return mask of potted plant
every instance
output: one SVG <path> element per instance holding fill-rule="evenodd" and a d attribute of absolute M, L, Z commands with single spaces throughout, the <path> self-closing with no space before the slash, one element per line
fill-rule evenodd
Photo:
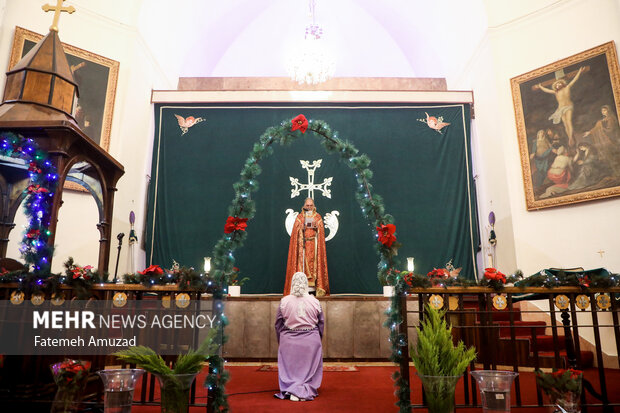
<path fill-rule="evenodd" d="M 143 346 L 136 346 L 114 353 L 122 361 L 133 364 L 155 375 L 159 380 L 161 396 L 161 413 L 187 413 L 189 409 L 189 391 L 194 378 L 203 369 L 203 364 L 208 358 L 216 353 L 218 345 L 213 342 L 217 329 L 212 329 L 197 350 L 190 349 L 186 355 L 179 355 L 171 368 L 162 357 L 150 348 Z"/>
<path fill-rule="evenodd" d="M 81 360 L 65 359 L 64 361 L 56 363 L 50 366 L 54 380 L 58 387 L 52 406 L 51 413 L 57 413 L 74 412 L 78 411 L 79 403 L 88 378 L 91 362 Z"/>
<path fill-rule="evenodd" d="M 239 280 L 239 275 L 240 271 L 238 267 L 233 267 L 233 270 L 229 277 L 229 282 L 228 291 L 230 296 L 236 297 L 240 296 L 241 287 L 245 282 L 249 280 L 249 277 L 245 277 Z"/>
<path fill-rule="evenodd" d="M 567 413 L 576 413 L 581 411 L 580 406 L 580 399 L 582 387 L 582 379 L 583 375 L 582 371 L 570 368 L 557 370 L 551 373 L 546 373 L 539 370 L 535 370 L 537 384 L 547 395 L 552 403 Z"/>
<path fill-rule="evenodd" d="M 466 348 L 461 340 L 455 346 L 451 332 L 452 327 L 447 324 L 444 318 L 445 311 L 440 311 L 426 304 L 424 318 L 417 330 L 417 343 L 410 345 L 410 354 L 418 375 L 422 381 L 429 413 L 448 413 L 455 411 L 454 393 L 456 384 L 469 365 L 476 357 L 475 347 Z"/>

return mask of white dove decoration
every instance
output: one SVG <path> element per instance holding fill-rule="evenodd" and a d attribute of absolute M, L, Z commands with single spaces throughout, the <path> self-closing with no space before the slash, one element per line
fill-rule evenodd
<path fill-rule="evenodd" d="M 329 234 L 326 235 L 326 242 L 332 239 L 336 234 L 338 230 L 339 224 L 337 216 L 339 215 L 339 211 L 334 210 L 330 213 L 326 213 L 324 217 L 324 224 L 327 229 L 329 229 Z M 291 235 L 296 218 L 299 213 L 290 208 L 285 211 L 287 215 L 285 222 L 285 227 L 288 234 Z"/>
<path fill-rule="evenodd" d="M 181 136 L 182 136 L 188 132 L 189 128 L 201 122 L 205 121 L 205 119 L 201 117 L 196 118 L 192 116 L 189 116 L 185 118 L 177 114 L 175 114 L 176 119 L 177 117 L 178 124 L 182 132 Z"/>
<path fill-rule="evenodd" d="M 286 212 L 287 216 L 285 220 L 285 227 L 288 234 L 291 235 L 295 221 L 296 218 L 299 213 L 290 208 L 285 210 L 285 214 Z"/>
<path fill-rule="evenodd" d="M 337 217 L 340 211 L 334 210 L 330 213 L 326 213 L 324 219 L 325 227 L 329 228 L 329 233 L 326 237 L 326 242 L 332 239 L 336 234 L 338 230 L 339 226 L 339 222 Z"/>

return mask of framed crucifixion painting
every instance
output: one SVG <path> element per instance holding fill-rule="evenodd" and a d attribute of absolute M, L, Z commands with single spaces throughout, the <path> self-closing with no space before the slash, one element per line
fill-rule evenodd
<path fill-rule="evenodd" d="M 527 210 L 532 210 L 612 197 L 620 195 L 620 127 L 618 120 L 620 81 L 616 50 L 614 42 L 609 42 L 534 70 L 511 79 L 511 84 L 516 121 Z"/>

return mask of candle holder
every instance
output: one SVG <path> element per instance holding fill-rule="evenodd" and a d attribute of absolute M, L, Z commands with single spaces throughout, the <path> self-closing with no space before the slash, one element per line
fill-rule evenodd
<path fill-rule="evenodd" d="M 97 372 L 100 376 L 104 384 L 104 413 L 130 413 L 132 405 L 134 392 L 137 381 L 144 373 L 144 369 L 112 369 L 108 370 L 102 370 Z"/>

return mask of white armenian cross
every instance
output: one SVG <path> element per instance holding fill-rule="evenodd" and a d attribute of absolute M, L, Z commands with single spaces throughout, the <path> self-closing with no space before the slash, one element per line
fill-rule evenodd
<path fill-rule="evenodd" d="M 311 165 L 308 161 L 300 160 L 302 167 L 307 170 L 308 176 L 308 183 L 304 184 L 299 182 L 298 178 L 289 177 L 291 184 L 295 187 L 291 189 L 291 198 L 294 198 L 300 195 L 301 191 L 308 190 L 308 197 L 314 199 L 314 189 L 321 191 L 323 196 L 331 199 L 331 190 L 327 188 L 332 184 L 333 177 L 325 178 L 321 184 L 314 184 L 314 178 L 315 170 L 321 166 L 322 159 L 318 160 L 314 160 Z"/>
<path fill-rule="evenodd" d="M 333 177 L 325 178 L 321 184 L 315 184 L 314 181 L 316 169 L 321 167 L 322 159 L 312 161 L 311 165 L 309 161 L 300 160 L 302 167 L 307 170 L 308 176 L 308 183 L 303 184 L 299 182 L 298 178 L 289 177 L 292 186 L 291 193 L 291 199 L 301 195 L 301 191 L 308 190 L 308 197 L 314 199 L 314 190 L 320 191 L 324 197 L 331 198 L 331 189 L 327 188 L 332 184 Z M 338 218 L 339 212 L 334 210 L 325 214 L 324 219 L 324 224 L 329 230 L 325 240 L 329 241 L 336 235 L 339 225 Z M 299 213 L 290 208 L 285 211 L 287 217 L 285 220 L 285 226 L 288 234 L 291 234 L 297 214 Z"/>

